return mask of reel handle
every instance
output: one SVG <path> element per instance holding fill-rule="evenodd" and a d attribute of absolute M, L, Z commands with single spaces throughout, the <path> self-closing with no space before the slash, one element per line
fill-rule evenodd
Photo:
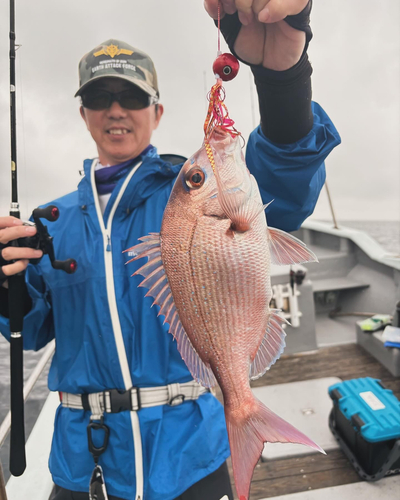
<path fill-rule="evenodd" d="M 51 262 L 53 268 L 58 270 L 62 270 L 68 274 L 74 274 L 77 268 L 77 263 L 75 259 L 70 259 L 64 260 L 65 261 L 55 260 Z"/>
<path fill-rule="evenodd" d="M 59 212 L 58 208 L 54 205 L 50 205 L 45 208 L 37 208 L 33 210 L 32 215 L 33 219 L 43 218 L 51 222 L 52 222 L 56 221 L 59 217 Z"/>
<path fill-rule="evenodd" d="M 32 215 L 36 225 L 38 242 L 39 242 L 38 248 L 42 249 L 44 254 L 48 254 L 50 259 L 51 264 L 54 269 L 61 270 L 69 274 L 73 274 L 77 269 L 78 265 L 75 259 L 70 258 L 63 261 L 56 260 L 53 244 L 53 239 L 49 234 L 47 228 L 40 220 L 41 217 L 51 222 L 55 221 L 60 217 L 59 209 L 54 205 L 50 205 L 44 208 L 37 208 L 33 210 Z"/>

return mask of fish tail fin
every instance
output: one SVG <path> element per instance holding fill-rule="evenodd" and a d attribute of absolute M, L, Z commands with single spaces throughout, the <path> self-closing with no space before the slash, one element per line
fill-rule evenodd
<path fill-rule="evenodd" d="M 278 416 L 254 397 L 252 401 L 244 402 L 240 411 L 240 417 L 226 406 L 225 414 L 230 445 L 234 478 L 239 500 L 248 500 L 251 480 L 255 466 L 261 455 L 265 442 L 297 443 L 308 446 L 315 450 L 325 453 L 318 445 L 290 424 Z M 242 412 L 247 407 L 244 417 Z"/>

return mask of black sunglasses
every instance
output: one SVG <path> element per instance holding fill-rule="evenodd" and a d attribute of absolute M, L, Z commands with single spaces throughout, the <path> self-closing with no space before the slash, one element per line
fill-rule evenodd
<path fill-rule="evenodd" d="M 133 110 L 140 110 L 148 107 L 153 104 L 157 104 L 159 98 L 150 96 L 143 92 L 139 93 L 136 89 L 129 89 L 119 92 L 114 93 L 101 89 L 95 89 L 81 95 L 83 107 L 93 110 L 101 110 L 108 109 L 114 101 L 118 102 L 122 108 Z"/>

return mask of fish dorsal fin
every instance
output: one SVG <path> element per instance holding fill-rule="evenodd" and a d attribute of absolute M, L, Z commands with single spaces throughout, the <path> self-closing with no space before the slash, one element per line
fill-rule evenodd
<path fill-rule="evenodd" d="M 302 241 L 283 231 L 275 228 L 268 228 L 269 236 L 269 245 L 272 264 L 281 265 L 300 264 L 310 262 L 318 262 L 317 256 L 310 250 L 307 247 Z"/>
<path fill-rule="evenodd" d="M 143 242 L 124 251 L 131 252 L 135 255 L 128 263 L 139 259 L 143 257 L 149 257 L 147 262 L 132 275 L 141 275 L 146 278 L 138 285 L 149 289 L 146 295 L 154 298 L 152 306 L 156 304 L 160 306 L 160 310 L 157 315 L 165 315 L 164 323 L 169 323 L 169 331 L 177 342 L 177 346 L 180 353 L 194 379 L 207 388 L 216 385 L 216 380 L 210 367 L 203 362 L 198 355 L 186 333 L 183 327 L 178 314 L 162 261 L 161 254 L 161 241 L 159 233 L 150 233 L 150 235 L 138 239 Z"/>
<path fill-rule="evenodd" d="M 267 329 L 253 361 L 250 367 L 250 379 L 255 380 L 262 376 L 276 361 L 281 355 L 285 346 L 285 338 L 286 334 L 281 326 L 285 323 L 289 323 L 284 318 L 279 315 L 280 310 L 272 309 L 271 312 Z"/>

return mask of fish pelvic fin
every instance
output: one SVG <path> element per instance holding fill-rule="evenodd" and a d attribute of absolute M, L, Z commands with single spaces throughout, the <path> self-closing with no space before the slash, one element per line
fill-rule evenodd
<path fill-rule="evenodd" d="M 318 262 L 318 258 L 302 241 L 291 235 L 279 229 L 273 228 L 268 228 L 269 236 L 269 245 L 272 264 L 281 265 L 300 264 L 310 262 Z"/>
<path fill-rule="evenodd" d="M 163 265 L 161 251 L 161 238 L 159 233 L 152 233 L 138 239 L 142 242 L 124 251 L 133 253 L 133 258 L 126 263 L 128 263 L 147 256 L 147 263 L 138 269 L 132 276 L 137 275 L 141 275 L 146 278 L 139 284 L 139 287 L 149 288 L 146 297 L 150 296 L 154 298 L 152 306 L 156 305 L 161 306 L 157 316 L 164 315 L 164 323 L 168 323 L 169 327 L 168 332 L 172 334 L 177 343 L 178 350 L 186 364 L 194 379 L 205 387 L 209 388 L 215 386 L 217 383 L 210 366 L 204 363 L 199 356 L 186 333 L 180 319 Z"/>
<path fill-rule="evenodd" d="M 317 451 L 325 454 L 322 448 L 290 424 L 278 416 L 253 396 L 250 400 L 244 401 L 239 411 L 232 411 L 229 406 L 225 406 L 225 415 L 230 445 L 234 479 L 239 500 L 248 500 L 251 480 L 254 469 L 260 457 L 266 442 L 295 443 L 306 445 Z"/>
<path fill-rule="evenodd" d="M 266 332 L 250 367 L 250 378 L 253 380 L 260 378 L 279 358 L 283 352 L 286 345 L 285 340 L 286 334 L 283 328 L 283 324 L 289 324 L 286 319 L 279 315 L 280 311 L 272 308 Z"/>

